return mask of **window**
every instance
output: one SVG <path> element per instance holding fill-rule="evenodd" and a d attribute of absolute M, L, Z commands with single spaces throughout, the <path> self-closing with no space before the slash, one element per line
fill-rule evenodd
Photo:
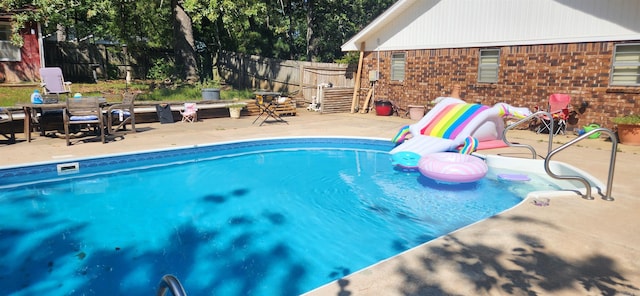
<path fill-rule="evenodd" d="M 0 22 L 0 61 L 20 61 L 21 59 L 20 48 L 10 43 L 11 33 L 11 27 L 10 23 L 4 23 Z"/>
<path fill-rule="evenodd" d="M 613 61 L 610 79 L 610 84 L 613 85 L 636 86 L 640 85 L 640 44 L 617 44 L 614 50 Z"/>
<path fill-rule="evenodd" d="M 478 70 L 478 82 L 485 83 L 494 83 L 498 82 L 498 74 L 500 55 L 500 49 L 484 49 L 480 50 L 480 54 Z"/>
<path fill-rule="evenodd" d="M 405 76 L 405 53 L 392 53 L 391 62 L 391 80 L 394 81 L 403 81 Z"/>

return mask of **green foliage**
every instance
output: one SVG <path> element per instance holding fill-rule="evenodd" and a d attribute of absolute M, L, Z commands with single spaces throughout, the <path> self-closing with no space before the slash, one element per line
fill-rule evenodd
<path fill-rule="evenodd" d="M 172 88 L 157 88 L 150 92 L 139 95 L 140 100 L 155 101 L 198 101 L 202 100 L 202 95 L 201 86 L 185 85 Z M 253 91 L 247 89 L 243 90 L 223 89 L 220 93 L 221 100 L 248 99 L 250 99 L 254 97 Z"/>
<path fill-rule="evenodd" d="M 253 91 L 249 89 L 236 90 L 234 89 L 226 89 L 221 92 L 221 99 L 224 100 L 230 100 L 239 99 L 244 100 L 249 99 L 253 99 L 255 96 Z"/>
<path fill-rule="evenodd" d="M 201 100 L 201 93 L 198 89 L 191 87 L 180 87 L 176 88 L 164 88 L 154 89 L 152 92 L 139 95 L 139 98 L 144 101 L 197 101 Z"/>
<path fill-rule="evenodd" d="M 119 70 L 118 66 L 110 63 L 106 65 L 106 74 L 109 79 L 117 79 L 119 76 Z"/>
<path fill-rule="evenodd" d="M 220 88 L 221 84 L 220 80 L 218 79 L 207 79 L 201 82 L 200 82 L 196 85 L 198 89 L 213 88 Z"/>
<path fill-rule="evenodd" d="M 329 62 L 340 58 L 343 54 L 340 47 L 343 43 L 356 34 L 376 17 L 393 4 L 396 0 L 357 0 L 353 1 L 303 1 L 311 5 L 307 10 L 306 18 L 311 21 L 304 24 L 305 29 L 310 29 L 313 34 L 306 37 L 309 45 L 308 52 L 310 56 L 306 56 L 308 60 Z"/>
<path fill-rule="evenodd" d="M 11 40 L 14 45 L 22 46 L 24 41 L 19 34 L 20 29 L 23 28 L 26 23 L 30 21 L 43 22 L 50 19 L 55 19 L 55 15 L 57 15 L 59 11 L 64 10 L 67 4 L 65 0 L 40 0 L 36 1 L 22 0 L 12 0 L 8 1 L 0 1 L 0 11 L 12 11 L 18 9 L 22 9 L 32 5 L 37 9 L 31 10 L 32 9 L 23 10 L 13 15 L 12 20 L 13 23 Z"/>
<path fill-rule="evenodd" d="M 309 60 L 329 62 L 339 59 L 343 56 L 340 46 L 349 38 L 363 28 L 377 16 L 393 4 L 396 0 L 365 0 L 319 1 L 299 0 L 283 1 L 269 0 L 265 1 L 247 0 L 184 0 L 184 8 L 191 16 L 202 40 L 213 40 L 207 43 L 213 50 L 217 49 L 282 59 Z"/>
<path fill-rule="evenodd" d="M 246 107 L 246 103 L 232 103 L 228 105 L 227 104 L 227 108 L 235 108 L 244 109 L 242 108 Z"/>
<path fill-rule="evenodd" d="M 154 48 L 173 48 L 181 40 L 179 36 L 173 36 L 174 21 L 172 17 L 173 3 L 181 4 L 193 23 L 193 34 L 199 51 L 207 56 L 221 50 L 259 55 L 271 58 L 349 63 L 357 62 L 357 57 L 345 55 L 339 47 L 397 0 L 343 0 L 327 1 L 295 0 L 286 1 L 276 0 L 203 0 L 161 1 L 100 0 L 86 1 L 51 0 L 9 0 L 0 2 L 0 8 L 6 11 L 32 5 L 37 9 L 22 12 L 14 16 L 15 25 L 14 44 L 21 44 L 22 40 L 17 32 L 26 21 L 40 21 L 43 25 L 43 35 L 54 34 L 59 27 L 63 28 L 69 39 L 87 42 L 105 41 L 126 44 L 131 48 L 142 46 Z M 155 79 L 177 76 L 175 65 L 168 65 L 160 61 L 154 61 L 149 77 Z M 174 60 L 180 61 L 176 53 Z"/>
<path fill-rule="evenodd" d="M 147 74 L 147 78 L 155 80 L 164 80 L 171 77 L 175 75 L 175 66 L 173 62 L 168 60 L 164 58 L 161 58 L 154 61 Z"/>
<path fill-rule="evenodd" d="M 636 125 L 640 125 L 640 114 L 632 114 L 627 116 L 617 117 L 611 119 L 612 122 L 616 124 L 625 124 Z"/>
<path fill-rule="evenodd" d="M 102 96 L 106 97 L 108 101 L 120 101 L 121 99 L 120 95 L 126 90 L 131 91 L 136 91 L 147 92 L 149 88 L 148 84 L 139 83 L 125 84 L 125 82 L 121 80 L 119 81 L 108 81 L 110 82 L 100 81 L 97 83 L 74 83 L 71 85 L 73 93 L 78 92 L 86 96 Z M 38 89 L 42 91 L 40 88 L 33 85 L 25 85 L 23 86 L 0 87 L 0 106 L 10 107 L 14 107 L 18 104 L 30 103 L 30 97 L 34 89 Z"/>
<path fill-rule="evenodd" d="M 72 88 L 73 92 L 78 92 L 86 96 L 105 96 L 109 102 L 119 102 L 123 98 L 119 95 L 126 91 L 137 91 L 141 92 L 136 101 L 161 101 L 166 102 L 177 101 L 181 102 L 188 101 L 198 101 L 202 100 L 201 88 L 197 86 L 186 85 L 173 88 L 160 88 L 150 89 L 150 84 L 137 82 L 126 84 L 122 81 L 101 81 L 97 83 L 76 83 L 72 84 Z M 14 107 L 18 104 L 25 104 L 30 102 L 30 95 L 36 87 L 32 85 L 24 85 L 26 86 L 6 87 L 1 88 L 0 95 L 0 106 L 7 107 Z M 221 99 L 234 101 L 252 99 L 254 95 L 252 90 L 246 89 L 239 90 L 226 88 L 221 91 Z"/>
<path fill-rule="evenodd" d="M 343 57 L 338 59 L 333 62 L 341 64 L 357 65 L 359 62 L 359 53 L 357 52 L 348 52 L 348 53 L 343 56 Z"/>

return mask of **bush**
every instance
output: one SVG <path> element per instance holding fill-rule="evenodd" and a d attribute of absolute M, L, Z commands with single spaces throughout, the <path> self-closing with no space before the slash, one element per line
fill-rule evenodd
<path fill-rule="evenodd" d="M 620 117 L 616 117 L 611 120 L 613 123 L 618 124 L 631 124 L 633 125 L 640 124 L 640 115 L 638 114 L 635 115 L 631 114 L 633 115 L 628 115 Z"/>
<path fill-rule="evenodd" d="M 147 74 L 147 78 L 155 80 L 164 80 L 168 78 L 172 77 L 175 72 L 175 65 L 170 61 L 164 58 L 161 58 L 154 61 Z"/>

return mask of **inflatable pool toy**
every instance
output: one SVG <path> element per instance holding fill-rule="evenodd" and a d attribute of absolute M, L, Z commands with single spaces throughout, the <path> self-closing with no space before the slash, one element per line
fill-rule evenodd
<path fill-rule="evenodd" d="M 453 183 L 467 183 L 474 182 L 484 177 L 487 173 L 488 167 L 484 161 L 476 157 L 467 154 L 463 154 L 448 152 L 441 152 L 426 155 L 421 158 L 418 164 L 419 171 L 425 176 L 438 181 Z"/>
<path fill-rule="evenodd" d="M 498 174 L 498 176 L 497 176 L 499 180 L 516 181 L 529 181 L 531 180 L 527 175 L 523 174 L 511 174 L 505 173 L 503 174 Z"/>
<path fill-rule="evenodd" d="M 488 167 L 484 161 L 479 158 L 470 155 L 450 152 L 440 152 L 426 155 L 422 157 L 418 163 L 418 170 L 425 176 L 438 181 L 453 183 L 467 183 L 474 182 L 484 177 L 487 173 Z"/>
<path fill-rule="evenodd" d="M 403 126 L 396 135 L 391 141 L 395 144 L 399 144 L 403 142 L 406 138 L 406 136 L 410 134 L 409 124 L 405 126 Z"/>
<path fill-rule="evenodd" d="M 510 147 L 501 139 L 495 139 L 497 140 L 479 141 L 477 146 L 476 151 L 481 150 L 494 149 L 499 148 Z M 464 144 L 459 146 L 457 148 L 458 152 L 459 151 L 464 148 Z"/>
<path fill-rule="evenodd" d="M 470 154 L 476 151 L 478 146 L 478 140 L 470 136 L 465 138 L 463 147 L 460 149 L 459 153 L 464 154 Z"/>
<path fill-rule="evenodd" d="M 502 133 L 504 129 L 504 117 L 523 118 L 531 114 L 529 108 L 517 108 L 504 103 L 498 103 L 492 106 L 477 104 L 469 104 L 459 99 L 449 97 L 442 99 L 417 123 L 402 127 L 392 140 L 397 146 L 389 152 L 393 154 L 403 151 L 410 151 L 424 156 L 432 153 L 450 151 L 456 151 L 458 147 L 464 144 L 465 138 L 472 137 L 479 141 L 477 149 L 483 147 L 484 142 L 493 141 L 499 145 L 502 140 Z"/>
<path fill-rule="evenodd" d="M 404 151 L 392 155 L 392 165 L 404 169 L 408 169 L 413 170 L 418 168 L 418 163 L 421 157 L 419 154 L 412 152 L 408 151 Z"/>

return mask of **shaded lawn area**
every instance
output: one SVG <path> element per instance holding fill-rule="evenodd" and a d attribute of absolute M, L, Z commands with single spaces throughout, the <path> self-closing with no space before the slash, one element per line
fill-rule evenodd
<path fill-rule="evenodd" d="M 201 87 L 196 85 L 165 85 L 159 84 L 149 81 L 135 81 L 127 85 L 122 81 L 100 81 L 96 83 L 72 83 L 71 88 L 73 93 L 79 92 L 84 96 L 101 96 L 106 98 L 110 102 L 118 102 L 122 100 L 121 94 L 126 91 L 136 91 L 141 92 L 136 101 L 198 101 L 202 100 Z M 42 90 L 38 83 L 28 83 L 30 84 L 6 85 L 0 84 L 0 106 L 10 107 L 23 103 L 30 103 L 30 97 L 35 89 Z M 222 100 L 242 99 L 249 99 L 253 98 L 253 90 L 236 90 L 227 86 L 221 87 L 220 95 Z M 65 96 L 60 97 L 63 101 Z"/>

